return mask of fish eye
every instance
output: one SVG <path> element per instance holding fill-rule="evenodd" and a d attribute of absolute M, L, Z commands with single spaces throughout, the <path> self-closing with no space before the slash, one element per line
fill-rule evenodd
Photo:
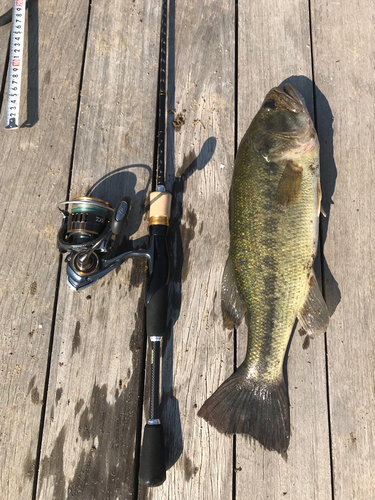
<path fill-rule="evenodd" d="M 269 100 L 264 103 L 264 107 L 270 109 L 275 109 L 276 107 L 276 105 L 274 101 L 273 100 Z"/>

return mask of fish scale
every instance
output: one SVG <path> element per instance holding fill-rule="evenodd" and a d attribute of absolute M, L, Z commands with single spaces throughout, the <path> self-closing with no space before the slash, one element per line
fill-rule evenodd
<path fill-rule="evenodd" d="M 290 432 L 289 404 L 286 385 L 283 376 L 283 361 L 296 316 L 311 335 L 322 333 L 328 324 L 328 312 L 315 278 L 313 266 L 317 245 L 320 204 L 319 145 L 316 133 L 302 97 L 294 88 L 287 84 L 283 91 L 277 88 L 271 89 L 240 144 L 234 168 L 230 197 L 230 250 L 223 278 L 222 303 L 224 322 L 228 327 L 237 325 L 246 313 L 248 329 L 248 345 L 245 360 L 231 377 L 225 381 L 205 403 L 198 413 L 221 432 L 250 434 L 268 449 L 284 453 L 288 447 Z"/>

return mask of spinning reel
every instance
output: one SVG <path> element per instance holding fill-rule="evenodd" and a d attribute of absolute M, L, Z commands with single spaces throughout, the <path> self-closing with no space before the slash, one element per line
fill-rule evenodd
<path fill-rule="evenodd" d="M 147 287 L 146 300 L 146 306 L 155 292 L 168 282 L 169 268 L 169 262 L 165 238 L 169 223 L 170 199 L 169 193 L 159 191 L 151 193 L 150 220 L 150 242 L 147 250 L 132 250 L 117 254 L 115 243 L 116 239 L 126 226 L 128 213 L 132 202 L 129 197 L 121 198 L 114 209 L 105 200 L 89 197 L 79 197 L 72 200 L 60 203 L 58 207 L 63 216 L 62 224 L 58 236 L 57 248 L 62 253 L 70 252 L 66 258 L 67 266 L 67 283 L 73 290 L 80 290 L 92 284 L 102 277 L 118 267 L 128 258 L 140 256 L 146 257 L 149 261 L 150 274 Z M 154 273 L 155 265 L 158 270 Z"/>
<path fill-rule="evenodd" d="M 60 203 L 58 207 L 63 216 L 63 221 L 58 236 L 57 248 L 61 253 L 70 252 L 66 259 L 67 265 L 67 281 L 69 286 L 75 290 L 79 290 L 91 284 L 117 266 L 108 259 L 116 236 L 120 233 L 127 223 L 127 216 L 131 203 L 130 198 L 125 197 L 120 200 L 114 210 L 107 201 L 89 197 L 80 197 L 72 200 Z"/>

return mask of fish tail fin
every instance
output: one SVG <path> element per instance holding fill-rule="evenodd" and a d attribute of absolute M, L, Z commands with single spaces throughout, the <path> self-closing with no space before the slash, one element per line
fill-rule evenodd
<path fill-rule="evenodd" d="M 235 373 L 226 380 L 204 404 L 197 414 L 220 432 L 228 434 L 241 433 L 250 435 L 257 440 L 268 450 L 275 450 L 282 454 L 288 449 L 290 434 L 290 422 L 289 403 L 286 385 L 282 375 L 272 383 L 250 377 L 244 364 L 242 364 Z"/>

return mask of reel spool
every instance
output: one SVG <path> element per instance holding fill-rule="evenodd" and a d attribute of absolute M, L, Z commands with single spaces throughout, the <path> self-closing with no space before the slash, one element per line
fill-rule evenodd
<path fill-rule="evenodd" d="M 71 250 L 78 246 L 81 248 L 86 247 L 91 242 L 101 236 L 103 232 L 110 222 L 113 210 L 109 203 L 101 199 L 88 197 L 79 197 L 72 200 L 59 203 L 58 207 L 64 217 L 63 224 L 58 237 L 59 250 Z M 71 207 L 70 214 L 67 209 L 63 210 L 60 206 Z"/>
<path fill-rule="evenodd" d="M 96 198 L 84 197 L 74 198 L 71 202 L 66 202 L 71 204 L 71 214 L 69 214 L 67 224 L 67 236 L 68 243 L 78 244 L 87 242 L 100 235 L 104 230 L 107 224 L 109 223 L 113 210 L 111 206 L 108 202 Z"/>

